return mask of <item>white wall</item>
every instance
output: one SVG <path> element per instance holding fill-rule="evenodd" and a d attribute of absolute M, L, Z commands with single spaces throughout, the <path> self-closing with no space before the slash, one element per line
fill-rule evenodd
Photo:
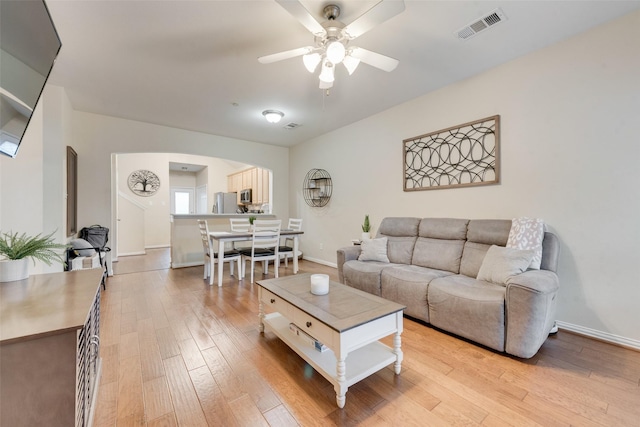
<path fill-rule="evenodd" d="M 170 220 L 170 187 L 185 187 L 194 188 L 198 185 L 207 185 L 208 191 L 207 212 L 211 212 L 213 205 L 213 194 L 218 191 L 227 191 L 227 175 L 249 166 L 216 158 L 176 153 L 129 153 L 116 155 L 118 189 L 139 204 L 144 205 L 144 220 L 145 226 L 140 229 L 145 231 L 142 239 L 144 248 L 148 248 L 169 246 L 171 241 Z M 157 193 L 148 197 L 141 197 L 131 192 L 128 187 L 127 180 L 129 174 L 138 169 L 145 169 L 153 171 L 160 178 L 161 186 Z M 185 163 L 205 166 L 203 170 L 197 173 L 169 170 L 169 162 Z M 120 242 L 119 248 L 139 247 L 140 236 L 130 234 L 133 230 L 128 229 L 127 233 L 118 233 L 118 236 L 130 240 L 126 242 Z M 118 216 L 121 221 L 114 225 L 114 231 L 123 221 L 121 210 Z M 128 250 L 122 253 L 138 253 L 138 251 Z"/>
<path fill-rule="evenodd" d="M 78 185 L 79 205 L 78 220 L 80 224 L 110 224 L 110 228 L 114 230 L 116 196 L 112 196 L 111 188 L 116 185 L 116 174 L 111 175 L 112 164 L 119 163 L 111 158 L 112 154 L 137 153 L 171 153 L 171 161 L 186 163 L 190 156 L 182 157 L 178 154 L 212 157 L 229 160 L 231 165 L 238 162 L 264 167 L 273 171 L 274 179 L 274 199 L 275 214 L 282 217 L 288 217 L 288 197 L 289 155 L 287 148 L 228 138 L 83 112 L 73 111 L 73 135 L 78 144 L 78 173 L 81 178 Z M 226 190 L 226 172 L 224 178 L 224 187 L 220 189 L 209 187 L 209 193 Z M 111 247 L 117 245 L 115 233 L 110 233 Z M 209 181 L 216 179 L 216 174 L 209 173 Z"/>
<path fill-rule="evenodd" d="M 145 248 L 166 246 L 170 245 L 170 189 L 169 156 L 165 154 L 157 154 L 149 155 L 142 153 L 134 153 L 118 156 L 117 162 L 118 190 L 144 207 L 144 233 L 142 237 L 131 234 L 130 230 L 125 234 L 118 231 L 117 237 L 138 241 L 143 240 Z M 157 175 L 160 181 L 160 186 L 157 192 L 148 197 L 138 196 L 129 189 L 127 180 L 131 173 L 141 169 L 152 171 Z M 129 243 L 118 246 L 118 249 L 131 246 Z M 119 218 L 126 213 L 119 208 Z M 118 225 L 114 225 L 114 232 Z M 134 251 L 124 251 L 132 253 Z M 79 201 L 80 206 L 83 203 Z"/>
<path fill-rule="evenodd" d="M 170 179 L 170 187 L 183 187 L 196 188 L 196 174 L 193 172 L 170 171 L 169 175 Z"/>
<path fill-rule="evenodd" d="M 66 145 L 74 146 L 70 129 L 71 106 L 62 88 L 47 86 L 36 107 L 15 159 L 0 156 L 0 231 L 26 233 L 30 235 L 54 233 L 54 237 L 59 244 L 68 241 L 66 229 Z M 30 274 L 36 274 L 62 270 L 63 266 L 59 264 L 49 266 L 37 261 L 35 265 L 29 264 Z"/>
<path fill-rule="evenodd" d="M 440 90 L 292 148 L 291 161 L 290 212 L 305 219 L 304 256 L 335 264 L 337 249 L 359 236 L 364 215 L 370 213 L 374 231 L 384 216 L 486 218 L 539 217 L 545 219 L 550 230 L 558 234 L 561 244 L 559 274 L 561 282 L 558 319 L 568 324 L 605 332 L 609 338 L 625 337 L 640 345 L 640 318 L 637 307 L 640 296 L 640 250 L 637 243 L 640 238 L 640 169 L 637 164 L 640 152 L 640 12 L 624 18 L 509 63 L 465 81 Z M 501 115 L 501 184 L 492 186 L 403 193 L 402 140 L 496 114 Z M 304 203 L 300 188 L 306 172 L 313 167 L 326 169 L 333 177 L 333 197 L 326 208 L 310 208 Z"/>

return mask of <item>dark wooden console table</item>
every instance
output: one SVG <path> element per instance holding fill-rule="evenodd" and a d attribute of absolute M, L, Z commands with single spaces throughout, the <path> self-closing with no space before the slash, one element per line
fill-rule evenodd
<path fill-rule="evenodd" d="M 99 341 L 100 283 L 103 272 L 99 269 L 37 275 L 24 280 L 0 284 L 0 426 L 89 426 L 100 372 Z"/>

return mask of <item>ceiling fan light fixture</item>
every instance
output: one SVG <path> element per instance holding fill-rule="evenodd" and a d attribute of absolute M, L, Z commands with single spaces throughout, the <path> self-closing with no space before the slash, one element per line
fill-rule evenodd
<path fill-rule="evenodd" d="M 305 67 L 310 73 L 314 72 L 321 61 L 321 55 L 318 53 L 310 53 L 303 56 L 303 62 Z"/>
<path fill-rule="evenodd" d="M 322 82 L 331 83 L 335 80 L 335 73 L 334 75 L 335 70 L 333 64 L 329 61 L 325 61 L 322 67 L 322 68 L 321 72 L 319 76 L 319 80 Z"/>
<path fill-rule="evenodd" d="M 345 57 L 346 51 L 345 47 L 342 42 L 338 41 L 332 41 L 327 45 L 326 50 L 326 56 L 329 61 L 334 64 L 338 64 L 343 61 Z"/>
<path fill-rule="evenodd" d="M 333 87 L 333 82 L 325 82 L 321 80 L 319 82 L 319 89 L 329 89 Z"/>
<path fill-rule="evenodd" d="M 284 113 L 280 111 L 276 110 L 266 110 L 262 112 L 262 113 L 266 120 L 270 123 L 278 123 L 284 117 Z"/>
<path fill-rule="evenodd" d="M 404 0 L 378 0 L 364 13 L 347 25 L 339 21 L 341 5 L 326 3 L 322 10 L 322 14 L 327 21 L 321 23 L 307 9 L 305 5 L 310 0 L 274 0 L 302 24 L 314 37 L 314 45 L 285 51 L 257 58 L 260 63 L 267 64 L 299 56 L 303 56 L 303 64 L 310 73 L 314 74 L 320 64 L 321 70 L 319 77 L 320 89 L 327 89 L 333 86 L 335 75 L 335 66 L 340 63 L 344 63 L 349 75 L 354 73 L 360 62 L 388 72 L 393 71 L 400 61 L 390 57 L 350 45 L 351 41 L 355 39 L 382 23 L 392 18 L 405 10 Z"/>
<path fill-rule="evenodd" d="M 345 66 L 347 70 L 349 75 L 352 75 L 355 71 L 358 66 L 360 62 L 360 60 L 348 55 L 344 57 L 343 64 Z"/>

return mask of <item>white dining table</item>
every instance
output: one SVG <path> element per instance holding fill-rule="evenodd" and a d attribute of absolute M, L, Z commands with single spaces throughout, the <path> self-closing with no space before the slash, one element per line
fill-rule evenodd
<path fill-rule="evenodd" d="M 214 241 L 217 241 L 218 250 L 218 254 L 224 254 L 225 248 L 225 243 L 229 242 L 246 241 L 251 241 L 253 236 L 251 232 L 212 231 L 209 234 L 211 241 L 211 247 L 215 247 Z M 298 259 L 299 235 L 304 234 L 303 231 L 284 229 L 280 230 L 280 237 L 289 237 L 293 238 L 293 270 L 294 274 L 298 274 Z M 223 270 L 220 263 L 218 261 L 218 286 L 221 286 L 222 282 Z"/>

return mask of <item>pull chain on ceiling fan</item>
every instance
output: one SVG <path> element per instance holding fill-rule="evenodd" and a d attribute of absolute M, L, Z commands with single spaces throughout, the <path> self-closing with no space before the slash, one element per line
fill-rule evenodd
<path fill-rule="evenodd" d="M 398 60 L 355 46 L 349 46 L 349 42 L 370 30 L 374 27 L 404 11 L 405 7 L 403 0 L 382 0 L 350 24 L 346 25 L 336 19 L 340 16 L 340 7 L 331 3 L 323 8 L 323 14 L 326 20 L 321 24 L 316 20 L 298 0 L 275 0 L 315 36 L 315 46 L 303 47 L 260 57 L 258 61 L 263 64 L 267 64 L 295 57 L 302 56 L 305 68 L 312 73 L 321 65 L 321 70 L 319 76 L 319 89 L 328 89 L 332 87 L 335 79 L 335 67 L 342 62 L 350 76 L 361 62 L 388 72 L 394 70 L 398 64 Z"/>

